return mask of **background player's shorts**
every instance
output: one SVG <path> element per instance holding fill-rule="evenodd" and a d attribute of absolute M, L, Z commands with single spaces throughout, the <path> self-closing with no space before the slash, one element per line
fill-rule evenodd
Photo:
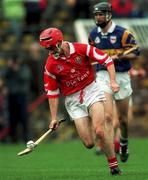
<path fill-rule="evenodd" d="M 91 105 L 96 102 L 103 101 L 105 101 L 106 100 L 104 92 L 103 92 L 98 84 L 94 81 L 89 85 L 84 88 L 84 89 L 66 97 L 65 100 L 65 106 L 69 114 L 72 119 L 77 119 L 79 118 L 88 116 L 89 114 L 88 110 Z"/>
<path fill-rule="evenodd" d="M 97 72 L 97 75 L 96 80 L 103 90 L 105 92 L 113 95 L 115 100 L 121 100 L 125 98 L 130 96 L 132 94 L 132 90 L 130 77 L 128 73 L 129 72 L 116 72 L 116 81 L 120 87 L 120 88 L 119 92 L 115 93 L 113 93 L 110 87 L 110 81 L 108 72 L 104 70 L 100 70 L 102 71 Z"/>

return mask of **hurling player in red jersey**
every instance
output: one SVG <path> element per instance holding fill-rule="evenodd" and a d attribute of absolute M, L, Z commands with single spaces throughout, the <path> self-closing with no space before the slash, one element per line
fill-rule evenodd
<path fill-rule="evenodd" d="M 58 125 L 57 115 L 59 99 L 60 92 L 65 96 L 65 105 L 68 112 L 71 118 L 74 122 L 78 133 L 83 144 L 88 148 L 92 148 L 94 145 L 94 140 L 91 128 L 93 126 L 95 134 L 100 140 L 102 144 L 104 152 L 108 161 L 110 171 L 112 175 L 120 174 L 120 169 L 119 169 L 117 160 L 115 155 L 113 141 L 113 128 L 110 124 L 110 122 L 106 121 L 104 117 L 104 109 L 105 97 L 104 93 L 99 86 L 95 81 L 95 73 L 91 64 L 89 60 L 90 58 L 99 63 L 105 65 L 108 71 L 110 79 L 110 85 L 112 89 L 115 93 L 119 91 L 119 87 L 115 80 L 115 70 L 114 65 L 112 60 L 109 56 L 98 49 L 90 45 L 77 43 L 72 43 L 63 41 L 63 36 L 62 32 L 58 29 L 54 28 L 49 28 L 42 31 L 40 35 L 40 45 L 47 49 L 49 53 L 45 66 L 44 77 L 44 85 L 47 95 L 49 103 L 51 114 L 51 120 L 49 126 L 50 128 L 57 129 L 59 124 Z"/>

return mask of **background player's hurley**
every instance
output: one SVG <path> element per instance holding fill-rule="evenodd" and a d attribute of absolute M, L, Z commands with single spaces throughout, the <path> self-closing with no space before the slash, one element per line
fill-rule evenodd
<path fill-rule="evenodd" d="M 49 134 L 54 130 L 50 128 L 47 132 L 46 132 L 38 139 L 34 142 L 31 140 L 27 142 L 27 148 L 17 154 L 18 156 L 22 156 L 32 152 L 37 145 L 44 139 L 49 135 L 47 134 Z M 65 121 L 65 119 L 63 119 L 58 122 L 61 123 Z"/>
<path fill-rule="evenodd" d="M 131 53 L 137 49 L 138 49 L 138 46 L 136 46 L 138 45 L 134 46 L 131 48 L 123 52 L 124 53 L 119 53 L 118 56 L 120 58 L 125 55 L 127 55 Z M 92 65 L 99 64 L 97 62 L 93 62 Z"/>

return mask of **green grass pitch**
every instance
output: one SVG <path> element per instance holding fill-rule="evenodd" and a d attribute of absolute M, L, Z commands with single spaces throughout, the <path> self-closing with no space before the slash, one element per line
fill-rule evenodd
<path fill-rule="evenodd" d="M 0 180 L 108 180 L 112 179 L 119 180 L 148 180 L 148 139 L 146 138 L 142 139 L 130 139 L 130 157 L 128 163 L 121 163 L 118 157 L 122 175 L 120 176 L 116 176 L 112 177 L 109 172 L 107 163 L 104 155 L 98 156 L 95 155 L 95 149 L 89 150 L 84 148 L 79 140 L 64 142 L 56 142 L 42 143 L 38 146 L 34 152 L 25 156 L 19 157 L 16 155 L 19 151 L 24 149 L 25 145 L 9 145 L 0 144 Z"/>

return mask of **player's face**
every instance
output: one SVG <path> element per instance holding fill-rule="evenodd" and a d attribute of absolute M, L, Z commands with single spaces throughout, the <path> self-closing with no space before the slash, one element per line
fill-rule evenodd
<path fill-rule="evenodd" d="M 56 46 L 50 46 L 45 48 L 50 51 L 48 52 L 51 54 L 55 52 L 57 48 Z"/>
<path fill-rule="evenodd" d="M 99 24 L 105 22 L 105 17 L 106 19 L 105 14 L 104 12 L 97 12 L 94 14 L 95 22 L 97 22 Z"/>
<path fill-rule="evenodd" d="M 50 46 L 45 48 L 48 50 L 49 50 L 49 54 L 51 54 L 55 56 L 56 58 L 59 57 L 59 56 L 61 52 L 61 48 L 57 46 Z"/>

